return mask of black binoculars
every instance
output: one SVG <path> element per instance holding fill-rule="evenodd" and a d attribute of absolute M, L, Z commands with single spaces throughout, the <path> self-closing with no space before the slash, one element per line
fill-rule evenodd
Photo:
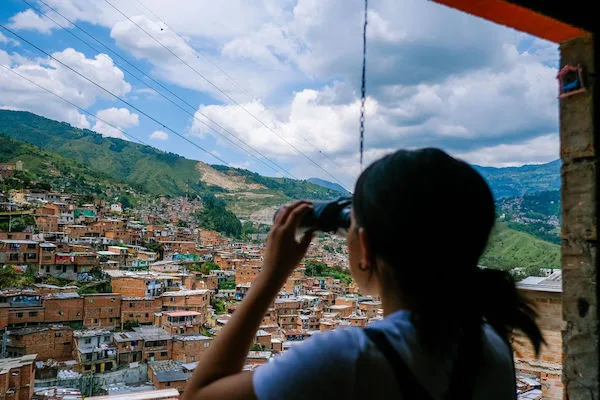
<path fill-rule="evenodd" d="M 341 197 L 332 201 L 312 201 L 312 211 L 303 216 L 298 229 L 297 233 L 302 234 L 308 231 L 317 232 L 332 233 L 342 235 L 346 233 L 350 226 L 351 222 L 351 197 Z M 279 208 L 275 213 L 274 218 L 280 210 Z"/>

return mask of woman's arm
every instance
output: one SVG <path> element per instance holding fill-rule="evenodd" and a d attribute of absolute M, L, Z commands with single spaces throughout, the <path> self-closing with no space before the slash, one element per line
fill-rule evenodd
<path fill-rule="evenodd" d="M 262 318 L 288 276 L 300 261 L 304 255 L 312 237 L 311 233 L 306 235 L 299 244 L 294 237 L 301 216 L 312 206 L 307 202 L 298 202 L 279 211 L 271 230 L 265 251 L 263 268 L 244 299 L 231 318 L 216 337 L 213 343 L 203 356 L 186 386 L 182 400 L 219 399 L 255 399 L 252 383 L 252 373 L 242 373 L 244 363 Z"/>

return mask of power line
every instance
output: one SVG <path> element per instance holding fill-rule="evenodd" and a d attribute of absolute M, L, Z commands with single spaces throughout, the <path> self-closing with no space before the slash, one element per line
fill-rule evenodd
<path fill-rule="evenodd" d="M 104 123 L 110 126 L 119 131 L 126 136 L 138 142 L 143 145 L 149 145 L 140 139 L 132 135 L 127 133 L 117 126 L 99 117 L 94 115 L 88 111 L 77 105 L 65 98 L 47 88 L 37 83 L 23 75 L 6 65 L 0 64 L 0 66 L 17 75 L 23 79 L 58 98 L 88 115 L 95 119 Z"/>
<path fill-rule="evenodd" d="M 256 159 L 268 168 L 276 172 L 280 170 L 287 174 L 293 178 L 298 179 L 286 169 L 270 159 L 256 149 L 239 138 L 234 134 L 203 113 L 198 110 L 197 112 L 234 138 L 238 140 L 241 144 L 240 146 L 196 116 L 195 113 L 185 109 L 179 104 L 156 89 L 152 87 L 142 79 L 120 64 L 113 60 L 111 60 L 98 49 L 80 37 L 76 35 L 64 26 L 59 23 L 47 14 L 45 14 L 46 17 L 68 33 L 101 55 L 113 62 L 134 78 L 146 86 L 154 90 L 162 97 L 190 116 L 198 121 L 232 144 Z M 119 58 L 159 86 L 165 90 L 192 109 L 196 110 L 196 107 L 185 100 L 125 58 L 105 44 L 87 32 L 43 0 L 39 0 L 44 5 L 57 14 Z M 278 168 L 276 169 L 251 153 L 247 149 L 242 146 L 246 146 L 253 150 Z M 20 0 L 40 14 L 42 14 L 40 10 L 26 0 Z"/>
<path fill-rule="evenodd" d="M 243 87 L 221 67 L 209 57 L 201 51 L 194 48 L 190 45 L 190 48 L 205 59 L 222 73 L 238 88 L 252 98 L 256 98 L 258 97 L 251 93 Z M 157 20 L 161 22 L 172 32 L 183 41 L 186 42 L 184 38 L 161 18 L 140 0 L 135 0 L 137 4 L 138 4 L 147 11 Z M 337 166 L 342 167 L 339 163 L 329 156 L 315 144 L 306 139 L 303 135 L 299 135 L 303 140 L 306 143 L 312 146 L 319 153 Z M 261 101 L 261 104 L 268 110 L 275 114 L 275 112 L 267 105 Z M 226 28 L 223 24 L 219 24 Z"/>
<path fill-rule="evenodd" d="M 231 166 L 227 161 L 207 150 L 203 147 L 191 141 L 181 134 L 137 107 L 122 98 L 118 95 L 105 88 L 101 85 L 92 80 L 58 59 L 12 30 L 0 23 L 0 27 L 10 33 L 14 36 L 25 42 L 47 56 L 78 75 L 79 76 L 113 97 L 119 100 L 133 109 L 150 119 L 154 122 L 178 136 L 195 147 L 228 166 Z"/>
<path fill-rule="evenodd" d="M 175 57 L 213 87 L 224 96 L 242 109 L 254 119 L 266 128 L 268 129 L 298 153 L 305 157 L 309 161 L 324 172 L 347 190 L 342 182 L 340 181 L 327 170 L 283 137 L 248 110 L 242 105 L 207 78 L 164 44 L 153 36 L 108 0 L 103 1 L 141 30 L 149 37 Z"/>

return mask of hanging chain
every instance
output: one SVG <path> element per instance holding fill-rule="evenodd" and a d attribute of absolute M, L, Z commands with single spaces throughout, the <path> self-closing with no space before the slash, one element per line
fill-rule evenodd
<path fill-rule="evenodd" d="M 366 43 L 367 21 L 368 0 L 365 0 L 364 16 L 363 37 L 363 52 L 362 69 L 361 92 L 360 120 L 360 163 L 361 171 L 363 168 L 363 157 L 364 141 L 365 119 L 366 86 Z"/>

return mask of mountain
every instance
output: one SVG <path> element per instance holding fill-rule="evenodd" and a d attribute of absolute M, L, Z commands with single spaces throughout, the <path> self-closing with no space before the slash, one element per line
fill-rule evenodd
<path fill-rule="evenodd" d="M 21 189 L 26 188 L 42 190 L 58 190 L 77 194 L 101 197 L 108 199 L 120 199 L 124 196 L 129 197 L 136 194 L 139 190 L 100 172 L 95 171 L 83 164 L 55 153 L 49 152 L 31 144 L 0 135 L 0 163 L 14 163 L 21 160 L 25 167 L 23 172 L 17 171 L 14 177 L 5 179 L 2 183 L 2 189 Z"/>
<path fill-rule="evenodd" d="M 515 268 L 521 268 L 525 269 L 525 275 L 536 275 L 540 276 L 540 269 L 545 268 L 559 269 L 561 265 L 561 251 L 559 245 L 545 241 L 532 235 L 509 228 L 506 223 L 498 222 L 495 227 L 487 248 L 480 261 L 481 265 L 493 268 L 508 270 Z"/>
<path fill-rule="evenodd" d="M 559 159 L 549 163 L 537 165 L 526 165 L 519 167 L 496 168 L 492 167 L 473 166 L 486 180 L 490 186 L 496 199 L 500 199 L 506 197 L 517 197 L 528 194 L 545 191 L 559 190 L 561 186 L 560 170 L 561 162 Z"/>
<path fill-rule="evenodd" d="M 313 177 L 308 179 L 307 180 L 307 181 L 312 183 L 323 187 L 329 189 L 339 192 L 342 196 L 347 196 L 351 194 L 344 188 L 340 185 L 336 183 L 321 179 L 319 178 Z"/>
<path fill-rule="evenodd" d="M 18 140 L 29 143 L 52 153 L 87 166 L 90 170 L 137 188 L 142 192 L 155 195 L 180 196 L 187 193 L 194 194 L 212 193 L 224 199 L 239 216 L 245 217 L 268 206 L 277 206 L 295 198 L 328 199 L 339 196 L 338 192 L 309 182 L 290 179 L 265 177 L 249 171 L 221 166 L 212 166 L 198 161 L 187 159 L 176 154 L 164 152 L 152 147 L 114 138 L 105 137 L 90 130 L 76 128 L 64 122 L 58 122 L 27 112 L 0 110 L 0 134 Z"/>
<path fill-rule="evenodd" d="M 496 203 L 497 213 L 501 220 L 505 221 L 508 227 L 513 229 L 531 234 L 541 239 L 557 244 L 561 243 L 560 233 L 561 219 L 561 199 L 559 190 L 552 190 L 523 195 L 523 196 L 498 199 Z"/>

